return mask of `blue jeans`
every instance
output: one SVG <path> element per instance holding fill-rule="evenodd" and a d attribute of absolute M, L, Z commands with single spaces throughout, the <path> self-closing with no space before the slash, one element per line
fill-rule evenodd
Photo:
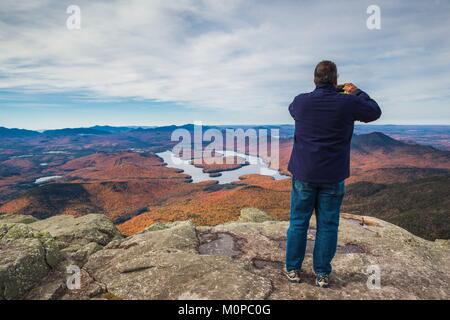
<path fill-rule="evenodd" d="M 315 209 L 317 226 L 313 256 L 313 267 L 316 275 L 328 275 L 332 272 L 331 262 L 336 252 L 339 222 L 340 209 L 345 191 L 344 181 L 337 183 L 313 183 L 303 182 L 293 178 L 292 182 L 290 222 L 287 234 L 286 257 L 286 268 L 288 271 L 295 270 L 300 270 L 305 256 L 307 240 L 307 234 L 312 213 Z"/>

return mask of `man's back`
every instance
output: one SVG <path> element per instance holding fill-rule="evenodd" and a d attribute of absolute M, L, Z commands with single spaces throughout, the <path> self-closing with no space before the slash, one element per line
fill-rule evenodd
<path fill-rule="evenodd" d="M 290 112 L 295 121 L 295 128 L 294 145 L 288 169 L 296 179 L 307 182 L 324 183 L 334 183 L 344 180 L 349 176 L 350 154 L 350 144 L 354 127 L 354 121 L 370 122 L 380 118 L 381 110 L 375 101 L 362 91 L 358 89 L 354 94 L 344 94 L 338 93 L 334 85 L 320 85 L 312 92 L 297 96 L 289 107 Z"/>

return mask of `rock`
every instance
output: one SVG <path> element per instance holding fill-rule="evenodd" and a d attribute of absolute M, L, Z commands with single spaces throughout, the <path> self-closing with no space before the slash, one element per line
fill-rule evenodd
<path fill-rule="evenodd" d="M 90 214 L 76 218 L 68 215 L 61 215 L 38 221 L 30 224 L 31 227 L 40 230 L 44 230 L 58 240 L 62 247 L 62 252 L 66 254 L 67 258 L 77 265 L 82 266 L 86 261 L 88 256 L 96 252 L 112 241 L 122 239 L 122 237 L 112 222 L 105 216 L 101 214 Z"/>
<path fill-rule="evenodd" d="M 44 228 L 41 221 L 30 224 L 0 224 L 0 293 L 2 298 L 23 297 L 23 293 L 35 286 L 26 297 L 37 299 L 314 299 L 450 299 L 450 251 L 447 240 L 429 241 L 417 237 L 401 228 L 378 219 L 345 214 L 341 216 L 338 246 L 331 277 L 331 288 L 326 290 L 315 287 L 312 266 L 312 254 L 316 233 L 315 218 L 311 222 L 303 271 L 303 281 L 299 284 L 288 283 L 282 273 L 285 257 L 286 236 L 288 221 L 267 221 L 268 215 L 256 209 L 247 209 L 242 211 L 241 220 L 215 226 L 196 226 L 191 222 L 158 223 L 141 233 L 124 239 L 115 236 L 111 228 L 100 228 L 99 217 L 91 217 L 85 221 L 72 218 L 52 223 L 46 222 L 49 233 L 33 230 L 30 226 L 37 224 Z M 61 240 L 63 244 L 61 252 L 77 253 L 86 263 L 81 266 L 81 288 L 76 290 L 64 289 L 65 272 L 51 270 L 48 253 L 56 247 L 54 238 Z M 380 270 L 381 287 L 375 288 L 367 285 L 372 270 Z M 97 230 L 91 231 L 87 221 L 91 221 Z M 36 286 L 36 282 L 39 277 L 45 278 L 43 282 Z M 110 236 L 105 240 L 102 236 L 103 232 Z M 8 284 L 6 291 L 4 283 Z"/>
<path fill-rule="evenodd" d="M 374 218 L 364 220 L 371 221 L 370 225 L 361 225 L 359 216 L 345 215 L 340 222 L 338 252 L 333 262 L 332 286 L 331 290 L 320 290 L 314 286 L 314 275 L 312 269 L 312 249 L 315 241 L 310 241 L 303 267 L 305 274 L 303 283 L 293 286 L 285 281 L 281 273 L 285 258 L 285 241 L 288 222 L 243 223 L 237 222 L 213 227 L 209 229 L 210 233 L 227 232 L 242 240 L 240 260 L 252 262 L 256 273 L 272 281 L 274 288 L 269 299 L 436 299 L 448 299 L 450 295 L 450 251 L 443 249 L 441 245 L 419 238 L 396 226 Z M 381 269 L 381 289 L 368 289 L 367 284 L 370 269 L 375 266 Z M 311 219 L 310 239 L 315 239 L 315 219 Z"/>
<path fill-rule="evenodd" d="M 197 251 L 198 241 L 194 225 L 190 222 L 174 223 L 170 228 L 154 231 L 148 231 L 118 242 L 112 243 L 105 248 L 90 257 L 84 268 L 91 276 L 107 287 L 109 294 L 120 299 L 187 299 L 191 298 L 212 299 L 261 299 L 268 295 L 272 287 L 270 281 L 247 271 L 245 263 L 234 261 L 231 257 L 222 256 L 200 255 Z"/>
<path fill-rule="evenodd" d="M 436 244 L 445 248 L 450 249 L 450 240 L 446 239 L 436 239 L 435 242 Z"/>
<path fill-rule="evenodd" d="M 191 222 L 181 222 L 169 224 L 160 224 L 151 231 L 147 231 L 123 240 L 115 241 L 91 256 L 83 269 L 107 288 L 107 294 L 119 299 L 450 299 L 450 251 L 444 248 L 442 243 L 423 240 L 396 226 L 374 218 L 363 219 L 359 216 L 343 215 L 339 235 L 338 251 L 333 263 L 332 288 L 325 290 L 315 287 L 312 269 L 312 250 L 315 238 L 315 220 L 311 221 L 307 253 L 304 264 L 304 278 L 301 284 L 288 284 L 282 273 L 285 256 L 285 243 L 288 221 L 242 222 L 247 219 L 264 220 L 267 216 L 253 209 L 244 210 L 242 220 L 212 227 L 194 227 Z M 381 289 L 375 289 L 367 286 L 369 274 L 374 267 L 381 271 Z"/>
<path fill-rule="evenodd" d="M 73 264 L 79 267 L 83 266 L 89 256 L 103 248 L 103 246 L 114 240 L 122 239 L 112 222 L 103 215 L 93 214 L 76 218 L 70 216 L 64 215 L 52 217 L 48 219 L 38 221 L 25 225 L 16 224 L 13 229 L 9 230 L 3 237 L 9 239 L 13 246 L 21 244 L 18 239 L 25 237 L 39 237 L 42 235 L 53 241 L 57 245 L 59 258 L 58 262 L 64 259 L 58 268 L 48 268 L 41 263 L 36 263 L 35 270 L 36 279 L 31 280 L 27 279 L 28 286 L 21 294 L 32 288 L 27 294 L 26 299 L 59 299 L 66 295 L 76 298 L 78 295 L 68 291 L 66 284 L 67 275 L 66 270 L 67 266 Z M 89 297 L 97 295 L 104 291 L 100 285 L 91 280 L 91 283 L 83 293 Z M 47 251 L 46 262 L 51 265 L 56 261 L 49 253 L 52 251 Z M 2 252 L 1 256 L 7 257 L 10 253 Z M 27 257 L 33 254 L 26 251 L 24 252 Z M 17 277 L 12 274 L 12 278 Z"/>
<path fill-rule="evenodd" d="M 59 298 L 65 300 L 76 300 L 95 299 L 99 299 L 103 298 L 103 295 L 107 293 L 107 289 L 105 285 L 99 282 L 95 279 L 83 268 L 81 271 L 81 285 L 79 289 L 70 290 L 66 290 L 65 294 Z"/>
<path fill-rule="evenodd" d="M 60 299 L 66 291 L 66 285 L 65 281 L 67 276 L 66 274 L 59 270 L 54 272 L 50 272 L 45 278 L 43 278 L 39 285 L 34 288 L 27 293 L 25 299 L 30 300 L 53 300 Z"/>
<path fill-rule="evenodd" d="M 80 245 L 81 246 L 87 245 L 94 242 L 101 246 L 104 246 L 114 239 L 122 238 L 120 234 L 111 221 L 105 216 L 101 214 L 89 214 L 76 218 L 69 215 L 59 215 L 30 224 L 31 227 L 38 230 L 44 230 L 50 233 L 54 237 L 68 246 Z"/>
<path fill-rule="evenodd" d="M 245 208 L 241 210 L 241 211 L 239 219 L 240 222 L 261 222 L 273 220 L 267 213 L 256 208 Z"/>
<path fill-rule="evenodd" d="M 35 217 L 29 215 L 11 214 L 0 214 L 0 223 L 20 223 L 27 224 L 32 223 L 38 221 L 38 219 L 34 218 Z"/>
<path fill-rule="evenodd" d="M 75 244 L 74 244 L 67 247 L 61 250 L 62 252 L 66 253 L 76 262 L 78 262 L 78 265 L 82 265 L 86 261 L 89 256 L 103 248 L 102 246 L 95 242 L 91 242 L 85 245 Z"/>
<path fill-rule="evenodd" d="M 180 223 L 179 221 L 173 222 L 162 222 L 158 221 L 153 224 L 145 229 L 144 232 L 147 231 L 156 231 L 166 229 L 176 225 Z"/>
<path fill-rule="evenodd" d="M 58 248 L 58 244 L 50 234 L 34 230 L 28 226 L 30 225 L 9 223 L 10 224 L 0 224 L 0 299 L 17 299 L 23 297 L 27 291 L 37 285 L 62 258 Z"/>
<path fill-rule="evenodd" d="M 150 231 L 138 234 L 132 237 L 127 238 L 121 241 L 114 241 L 105 248 L 112 249 L 120 249 L 138 246 L 143 253 L 147 251 L 173 249 L 196 252 L 197 238 L 195 230 L 195 227 L 191 221 L 185 221 L 183 222 L 175 222 L 169 224 L 170 228 L 156 231 Z M 162 232 L 166 230 L 171 230 L 167 232 Z"/>

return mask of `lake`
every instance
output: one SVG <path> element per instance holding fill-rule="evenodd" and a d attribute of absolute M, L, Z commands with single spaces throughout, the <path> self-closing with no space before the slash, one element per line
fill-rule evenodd
<path fill-rule="evenodd" d="M 231 151 L 226 151 L 222 153 L 225 157 L 232 156 L 240 157 L 246 160 L 249 164 L 237 169 L 228 171 L 221 171 L 222 176 L 216 177 L 210 177 L 208 173 L 204 173 L 202 168 L 198 168 L 193 165 L 190 160 L 183 160 L 178 157 L 176 157 L 172 151 L 168 150 L 168 151 L 157 153 L 157 156 L 161 157 L 168 167 L 183 170 L 183 173 L 191 176 L 193 183 L 212 180 L 216 181 L 220 184 L 225 184 L 238 181 L 240 176 L 251 174 L 258 174 L 272 177 L 277 180 L 286 179 L 290 177 L 281 174 L 278 170 L 271 169 L 264 160 L 259 157 L 247 155 Z"/>
<path fill-rule="evenodd" d="M 47 176 L 49 177 L 44 177 L 36 179 L 34 183 L 37 184 L 41 184 L 52 181 L 57 180 L 62 178 L 62 176 Z"/>

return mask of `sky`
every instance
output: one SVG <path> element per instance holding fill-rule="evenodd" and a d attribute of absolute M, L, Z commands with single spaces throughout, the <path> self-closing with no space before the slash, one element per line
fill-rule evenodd
<path fill-rule="evenodd" d="M 378 124 L 450 124 L 450 1 L 351 0 L 347 1 L 255 0 L 92 0 L 88 1 L 74 0 L 1 0 L 0 5 L 0 126 L 42 130 L 56 128 L 98 125 L 161 125 L 190 123 L 200 121 L 206 124 L 268 124 L 293 123 L 286 108 L 297 94 L 314 90 L 313 71 L 316 64 L 323 59 L 333 60 L 338 66 L 339 82 L 353 82 L 378 102 L 384 113 Z M 370 30 L 365 23 L 370 15 L 366 10 L 372 3 L 380 7 L 380 29 Z M 80 29 L 70 30 L 65 23 L 72 14 L 66 11 L 71 4 L 80 7 Z"/>

